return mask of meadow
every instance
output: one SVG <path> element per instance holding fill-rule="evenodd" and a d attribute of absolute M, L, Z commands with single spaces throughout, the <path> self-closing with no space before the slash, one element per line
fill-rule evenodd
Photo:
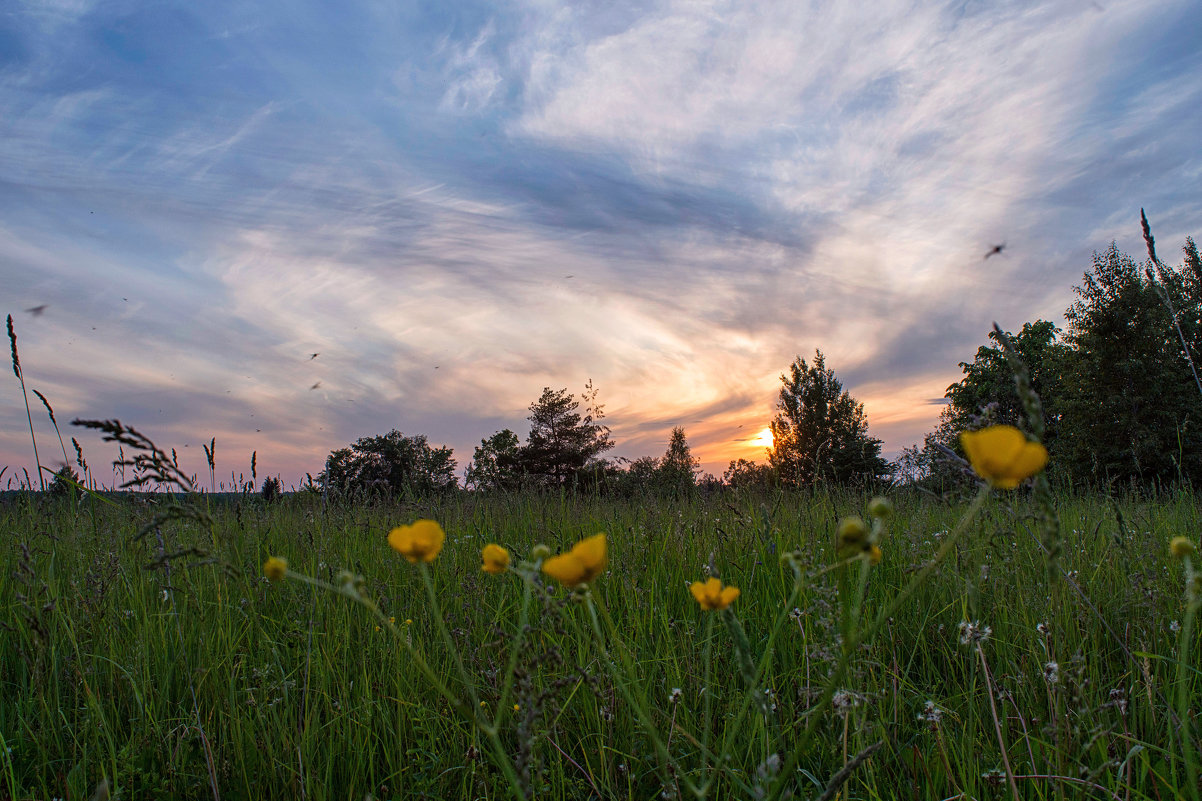
<path fill-rule="evenodd" d="M 375 798 L 715 799 L 1197 798 L 1196 647 L 1181 660 L 1183 637 L 1194 638 L 1185 589 L 1191 562 L 1170 556 L 1170 539 L 1199 532 L 1199 499 L 1188 489 L 1125 495 L 1055 493 L 1063 550 L 1052 564 L 1041 542 L 1039 512 L 1026 490 L 971 493 L 951 498 L 898 490 L 892 515 L 878 520 L 880 561 L 839 555 L 835 531 L 848 515 L 868 516 L 869 495 L 848 490 L 696 494 L 677 499 L 526 493 L 333 503 L 300 491 L 270 504 L 252 493 L 224 503 L 210 496 L 12 494 L 0 506 L 0 738 L 0 799 L 163 798 Z M 565 589 L 538 572 L 536 545 L 558 553 L 598 531 L 608 534 L 608 564 L 587 593 Z M 448 537 L 431 562 L 412 565 L 387 544 L 390 529 L 420 519 L 438 521 Z M 725 610 L 703 610 L 688 587 L 712 573 L 742 592 Z M 481 571 L 481 549 L 491 542 L 508 548 L 514 566 L 497 576 Z M 292 580 L 268 581 L 262 566 L 270 556 L 286 558 Z M 432 686 L 423 664 L 443 683 L 451 699 Z"/>

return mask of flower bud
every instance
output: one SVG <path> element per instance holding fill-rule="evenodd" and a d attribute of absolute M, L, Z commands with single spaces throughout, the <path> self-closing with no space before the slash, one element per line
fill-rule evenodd
<path fill-rule="evenodd" d="M 840 549 L 863 545 L 868 534 L 868 530 L 863 520 L 858 515 L 842 519 L 838 526 L 838 545 Z"/>
<path fill-rule="evenodd" d="M 536 562 L 544 560 L 551 555 L 551 549 L 544 544 L 540 543 L 535 545 L 531 552 L 531 559 Z"/>
<path fill-rule="evenodd" d="M 868 511 L 871 516 L 878 519 L 890 517 L 893 512 L 893 506 L 891 502 L 888 498 L 881 496 L 876 496 L 868 503 Z"/>
<path fill-rule="evenodd" d="M 1170 552 L 1173 557 L 1181 559 L 1189 556 L 1193 556 L 1196 550 L 1194 544 L 1187 538 L 1183 536 L 1179 536 L 1172 539 L 1169 546 Z"/>

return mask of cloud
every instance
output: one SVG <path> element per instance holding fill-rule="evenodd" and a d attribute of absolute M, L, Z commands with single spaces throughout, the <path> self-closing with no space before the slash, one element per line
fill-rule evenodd
<path fill-rule="evenodd" d="M 939 395 L 996 320 L 1010 330 L 1035 317 L 1058 319 L 1091 253 L 1113 239 L 1139 253 L 1138 206 L 1147 206 L 1164 253 L 1194 231 L 1202 203 L 1189 192 L 1202 168 L 1196 145 L 1202 72 L 1187 2 L 973 4 L 885 2 L 870 9 L 803 2 L 713 3 L 529 3 L 500 7 L 301 6 L 286 19 L 253 4 L 233 10 L 191 9 L 164 27 L 161 10 L 70 4 L 27 6 L 1 24 L 0 119 L 0 263 L 16 309 L 51 303 L 44 317 L 19 321 L 32 375 L 64 413 L 130 417 L 185 445 L 216 434 L 225 454 L 258 449 L 261 465 L 278 458 L 289 482 L 317 468 L 328 449 L 394 427 L 454 446 L 462 466 L 480 439 L 505 426 L 524 434 L 526 408 L 545 386 L 578 391 L 590 377 L 601 389 L 621 456 L 659 455 L 677 424 L 714 473 L 736 456 L 763 458 L 745 439 L 770 419 L 780 371 L 820 348 L 893 452 L 934 425 Z M 23 401 L 7 389 L 0 405 L 0 462 L 24 463 Z M 983 261 L 989 246 L 1006 242 L 1005 253 Z"/>

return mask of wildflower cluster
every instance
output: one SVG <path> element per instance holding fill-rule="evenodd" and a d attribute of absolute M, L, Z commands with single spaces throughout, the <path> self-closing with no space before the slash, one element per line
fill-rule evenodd
<path fill-rule="evenodd" d="M 700 771 L 682 771 L 671 747 L 671 731 L 665 738 L 634 677 L 640 674 L 634 650 L 622 643 L 625 635 L 606 610 L 604 593 L 591 594 L 588 589 L 608 568 L 608 539 L 604 532 L 585 537 L 557 555 L 541 544 L 516 564 L 508 548 L 490 542 L 480 550 L 480 570 L 491 575 L 514 573 L 525 588 L 505 670 L 497 669 L 495 687 L 485 686 L 464 666 L 461 643 L 452 638 L 442 617 L 430 566 L 441 553 L 447 536 L 439 523 L 425 519 L 391 529 L 387 536 L 388 545 L 416 568 L 426 589 L 432 615 L 422 629 L 442 638 L 455 670 L 435 670 L 416 643 L 407 619 L 401 627 L 369 598 L 363 577 L 343 571 L 333 584 L 290 571 L 284 559 L 272 556 L 263 565 L 264 576 L 273 581 L 291 578 L 333 590 L 361 604 L 377 616 L 377 630 L 391 633 L 432 687 L 482 735 L 516 798 L 527 799 L 533 790 L 525 749 L 515 759 L 502 740 L 503 725 L 518 718 L 519 737 L 526 737 L 541 711 L 522 689 L 528 681 L 520 668 L 522 649 L 529 646 L 529 608 L 533 598 L 545 598 L 538 574 L 571 590 L 584 612 L 583 620 L 571 616 L 566 605 L 560 609 L 566 624 L 590 629 L 598 650 L 598 663 L 613 674 L 613 685 L 648 737 L 661 768 L 665 790 L 705 798 L 720 774 L 734 781 L 749 798 L 759 790 L 775 801 L 790 791 L 786 786 L 818 732 L 822 716 L 812 716 L 796 734 L 800 745 L 769 754 L 758 771 L 755 786 L 726 767 L 726 745 L 712 747 L 708 737 L 714 722 L 711 705 L 714 627 L 721 624 L 729 633 L 733 659 L 729 662 L 746 686 L 744 706 L 733 725 L 742 727 L 758 716 L 768 732 L 783 731 L 778 706 L 789 708 L 764 678 L 764 658 L 751 643 L 766 635 L 768 644 L 790 620 L 806 629 L 805 614 L 796 606 L 809 579 L 800 551 L 782 554 L 781 559 L 793 572 L 794 583 L 769 632 L 750 639 L 731 607 L 741 596 L 741 588 L 724 583 L 711 563 L 706 577 L 686 585 L 702 612 L 723 612 L 705 617 L 703 689 L 698 696 Z M 862 645 L 893 620 L 898 607 L 946 559 L 989 494 L 983 487 L 975 503 L 942 541 L 934 558 L 919 569 L 893 599 L 878 609 L 865 604 L 872 570 L 883 558 L 881 544 L 893 507 L 887 498 L 872 498 L 863 517 L 851 516 L 840 521 L 835 535 L 839 563 L 823 568 L 838 577 L 840 603 L 844 607 L 834 660 L 816 704 L 842 717 L 845 724 L 870 698 L 846 687 L 857 679 L 850 664 Z M 992 452 L 995 442 L 988 438 L 966 447 L 979 472 L 995 487 L 1013 487 L 1047 459 L 1032 460 L 1022 442 L 1016 453 Z M 960 625 L 960 642 L 977 646 L 993 633 L 987 625 L 966 621 Z M 936 729 L 944 712 L 929 700 L 917 719 Z M 673 727 L 685 693 L 673 687 L 668 694 Z M 613 718 L 613 700 L 598 707 L 602 721 Z"/>

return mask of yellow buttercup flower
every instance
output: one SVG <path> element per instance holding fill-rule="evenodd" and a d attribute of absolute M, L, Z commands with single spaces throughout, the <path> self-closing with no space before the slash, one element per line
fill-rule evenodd
<path fill-rule="evenodd" d="M 1013 489 L 1026 479 L 1042 471 L 1049 458 L 1044 446 L 1037 442 L 1029 441 L 1019 429 L 1006 425 L 998 425 L 972 432 L 968 431 L 960 433 L 960 442 L 975 472 L 996 488 Z"/>
<path fill-rule="evenodd" d="M 388 543 L 411 563 L 424 562 L 431 562 L 438 556 L 445 540 L 445 533 L 437 522 L 429 520 L 419 520 L 411 525 L 405 525 L 392 529 L 388 536 Z"/>
<path fill-rule="evenodd" d="M 283 580 L 287 572 L 287 563 L 285 559 L 278 557 L 269 557 L 265 562 L 263 566 L 264 575 L 271 581 L 276 582 Z"/>
<path fill-rule="evenodd" d="M 1195 547 L 1189 539 L 1183 536 L 1177 536 L 1172 539 L 1170 543 L 1170 552 L 1172 556 L 1179 559 L 1191 556 L 1195 553 Z"/>
<path fill-rule="evenodd" d="M 739 597 L 740 591 L 737 587 L 729 586 L 723 587 L 722 583 L 718 577 L 712 577 L 705 581 L 694 582 L 690 586 L 691 592 L 703 610 L 719 610 L 727 608 L 731 603 Z"/>
<path fill-rule="evenodd" d="M 569 552 L 548 558 L 543 562 L 542 571 L 568 588 L 593 581 L 604 571 L 607 563 L 607 555 L 606 534 L 600 533 L 576 543 Z"/>
<path fill-rule="evenodd" d="M 494 544 L 487 544 L 482 551 L 482 570 L 491 574 L 498 574 L 506 571 L 510 564 L 511 559 L 508 550 L 501 546 Z"/>
<path fill-rule="evenodd" d="M 880 548 L 874 544 L 867 550 L 868 557 L 870 565 L 876 565 L 881 561 L 883 554 Z"/>

